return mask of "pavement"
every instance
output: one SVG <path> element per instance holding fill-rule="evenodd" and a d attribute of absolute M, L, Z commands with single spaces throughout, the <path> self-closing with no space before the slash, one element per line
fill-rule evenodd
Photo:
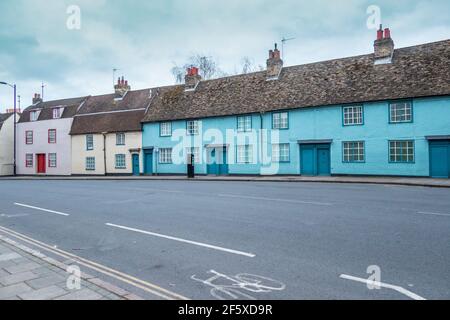
<path fill-rule="evenodd" d="M 26 246 L 22 245 L 15 241 L 0 235 L 0 300 L 135 300 L 140 298 L 132 294 L 92 276 L 76 271 L 78 267 L 72 264 L 74 261 L 67 261 L 70 265 L 60 262 Z M 79 278 L 69 278 L 74 276 Z"/>
<path fill-rule="evenodd" d="M 19 242 L 29 240 L 29 246 L 39 245 L 49 251 L 56 247 L 61 253 L 83 263 L 88 274 L 94 266 L 101 272 L 97 277 L 140 297 L 150 299 L 156 294 L 159 298 L 218 299 L 450 299 L 449 249 L 450 209 L 450 189 L 394 185 L 316 183 L 242 182 L 231 181 L 87 180 L 17 180 L 0 182 L 0 233 L 7 232 Z M 368 278 L 376 279 L 377 288 L 369 288 Z"/>
<path fill-rule="evenodd" d="M 179 175 L 162 175 L 160 176 L 63 176 L 29 176 L 7 177 L 0 177 L 0 180 L 82 180 L 96 180 L 100 181 L 109 180 L 128 180 L 137 181 L 141 180 L 160 181 L 221 181 L 244 182 L 299 182 L 330 183 L 383 184 L 431 187 L 450 188 L 450 179 L 438 179 L 422 177 L 411 177 L 367 176 L 317 176 L 313 177 L 301 176 L 214 176 L 197 176 L 193 179 L 188 179 L 187 177 Z"/>

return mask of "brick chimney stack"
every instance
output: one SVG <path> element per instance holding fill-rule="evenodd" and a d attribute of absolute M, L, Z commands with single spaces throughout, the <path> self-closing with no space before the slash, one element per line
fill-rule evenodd
<path fill-rule="evenodd" d="M 200 75 L 199 74 L 199 68 L 195 67 L 191 67 L 187 69 L 187 73 L 185 77 L 185 89 L 188 90 L 192 90 L 196 88 L 198 84 L 202 79 Z"/>
<path fill-rule="evenodd" d="M 131 88 L 127 80 L 124 79 L 124 77 L 119 78 L 117 83 L 114 87 L 116 95 L 120 95 L 121 97 L 125 96 L 126 93 L 131 90 Z"/>
<path fill-rule="evenodd" d="M 380 29 L 377 32 L 377 38 L 374 44 L 375 64 L 380 64 L 391 63 L 393 57 L 395 45 L 393 40 L 391 37 L 391 32 L 389 28 L 383 29 L 382 25 L 380 25 Z"/>
<path fill-rule="evenodd" d="M 277 79 L 279 76 L 283 67 L 283 61 L 281 58 L 281 54 L 277 47 L 277 45 L 275 42 L 275 46 L 274 50 L 270 50 L 269 53 L 269 58 L 267 61 L 267 76 L 268 80 L 275 79 Z"/>
<path fill-rule="evenodd" d="M 44 101 L 42 99 L 41 96 L 41 95 L 36 93 L 33 98 L 32 100 L 32 104 L 35 105 Z"/>

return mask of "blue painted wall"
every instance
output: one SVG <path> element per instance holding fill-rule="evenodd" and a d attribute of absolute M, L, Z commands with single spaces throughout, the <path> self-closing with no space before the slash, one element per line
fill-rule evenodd
<path fill-rule="evenodd" d="M 300 154 L 298 140 L 332 139 L 331 150 L 331 174 L 367 175 L 426 176 L 430 176 L 429 146 L 425 136 L 442 135 L 450 135 L 450 97 L 419 98 L 413 100 L 413 123 L 389 124 L 389 101 L 363 104 L 364 110 L 364 124 L 360 126 L 343 126 L 342 119 L 342 105 L 316 108 L 289 110 L 289 130 L 279 130 L 280 143 L 290 143 L 290 163 L 280 163 L 276 173 L 281 175 L 286 174 L 300 175 Z M 415 140 L 415 163 L 389 163 L 389 140 Z M 172 141 L 174 137 L 159 137 L 159 123 L 149 123 L 143 125 L 143 147 L 151 147 L 162 148 L 175 147 L 177 141 Z M 365 141 L 365 163 L 343 163 L 342 141 Z M 227 129 L 235 130 L 237 126 L 237 116 L 201 119 L 203 133 L 212 128 L 218 130 L 225 136 Z M 186 174 L 186 166 L 174 164 L 158 164 L 158 157 L 154 156 L 154 170 L 162 174 Z M 229 164 L 229 174 L 261 174 L 261 164 Z M 256 114 L 252 115 L 252 129 L 259 130 L 261 126 L 261 116 L 264 129 L 271 130 L 272 126 L 272 112 L 262 115 Z M 214 142 L 205 140 L 200 142 L 200 137 L 193 137 L 198 140 L 196 145 L 201 147 L 201 155 L 205 157 L 205 145 Z M 186 129 L 186 121 L 172 121 L 172 129 Z M 201 174 L 206 174 L 206 160 L 204 157 L 203 164 L 196 164 L 196 173 Z M 268 155 L 271 155 L 271 143 L 264 143 Z M 236 160 L 236 149 L 228 150 L 232 159 Z M 254 150 L 254 158 L 259 155 L 260 150 Z"/>

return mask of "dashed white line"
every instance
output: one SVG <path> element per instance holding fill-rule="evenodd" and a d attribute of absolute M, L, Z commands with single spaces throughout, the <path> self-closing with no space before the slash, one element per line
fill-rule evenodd
<path fill-rule="evenodd" d="M 198 246 L 207 248 L 220 251 L 248 257 L 253 258 L 257 256 L 254 254 L 245 252 L 212 245 L 207 244 L 175 237 L 161 234 L 124 226 L 114 224 L 110 223 L 106 223 L 107 226 L 109 226 L 121 229 L 135 232 L 161 238 L 180 242 Z"/>
<path fill-rule="evenodd" d="M 38 210 L 42 211 L 59 215 L 64 216 L 69 216 L 69 214 L 64 213 L 57 211 L 41 208 L 29 205 L 18 203 L 13 203 L 17 206 L 19 206 L 36 210 Z"/>
<path fill-rule="evenodd" d="M 317 202 L 312 201 L 294 200 L 290 199 L 272 198 L 263 197 L 249 196 L 240 195 L 228 194 L 220 194 L 217 196 L 222 197 L 239 198 L 243 199 L 260 200 L 268 201 L 285 202 L 291 203 L 308 204 L 326 206 L 332 206 L 332 204 L 331 203 Z"/>
<path fill-rule="evenodd" d="M 389 284 L 381 282 L 374 281 L 362 278 L 352 276 L 343 274 L 339 276 L 341 277 L 340 278 L 353 281 L 364 283 L 368 285 L 376 286 L 385 288 L 393 290 L 398 292 L 412 299 L 417 300 L 426 300 L 426 299 L 410 291 L 399 286 Z"/>
<path fill-rule="evenodd" d="M 417 212 L 420 214 L 428 215 L 443 216 L 450 217 L 450 214 L 444 213 L 427 212 Z"/>

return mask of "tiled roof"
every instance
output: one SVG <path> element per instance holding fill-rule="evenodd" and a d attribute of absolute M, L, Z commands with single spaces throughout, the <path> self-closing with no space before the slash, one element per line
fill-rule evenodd
<path fill-rule="evenodd" d="M 121 110 L 127 110 L 145 108 L 149 105 L 149 89 L 145 89 L 143 90 L 129 91 L 122 100 L 117 98 L 121 97 L 119 95 L 113 94 L 94 96 L 89 97 L 89 98 L 80 110 L 78 114 L 86 114 L 102 112 L 107 112 Z M 119 100 L 115 100 L 116 98 Z"/>
<path fill-rule="evenodd" d="M 13 113 L 9 113 L 1 114 L 0 112 L 0 130 L 2 127 L 4 122 L 8 119 L 13 115 Z"/>
<path fill-rule="evenodd" d="M 81 115 L 74 117 L 70 134 L 72 135 L 101 133 L 105 132 L 109 133 L 141 131 L 141 121 L 145 114 L 145 110 L 138 110 L 136 111 L 130 111 L 114 112 L 98 114 Z"/>
<path fill-rule="evenodd" d="M 61 118 L 70 118 L 74 116 L 79 106 L 85 101 L 87 97 L 77 97 L 79 98 L 74 98 L 58 100 L 48 101 L 42 102 L 38 104 L 30 106 L 24 110 L 22 115 L 18 123 L 30 122 L 30 112 L 34 110 L 41 110 L 38 121 L 49 120 L 53 119 L 53 109 L 57 107 L 64 107 L 64 111 Z"/>
<path fill-rule="evenodd" d="M 75 116 L 71 131 L 72 135 L 93 133 L 114 132 L 120 132 L 141 131 L 141 121 L 145 115 L 145 111 L 150 102 L 150 92 L 148 88 L 144 90 L 130 91 L 121 99 L 117 99 L 121 96 L 112 94 L 97 96 L 91 96 L 86 102 Z"/>
<path fill-rule="evenodd" d="M 154 89 L 155 95 L 143 122 L 152 122 L 210 117 L 265 112 L 288 109 L 333 105 L 430 96 L 450 95 L 450 40 L 443 41 L 395 50 L 392 64 L 374 65 L 374 54 L 372 54 L 284 68 L 278 80 L 266 81 L 266 71 L 199 82 L 195 91 L 184 91 L 184 84 Z"/>

